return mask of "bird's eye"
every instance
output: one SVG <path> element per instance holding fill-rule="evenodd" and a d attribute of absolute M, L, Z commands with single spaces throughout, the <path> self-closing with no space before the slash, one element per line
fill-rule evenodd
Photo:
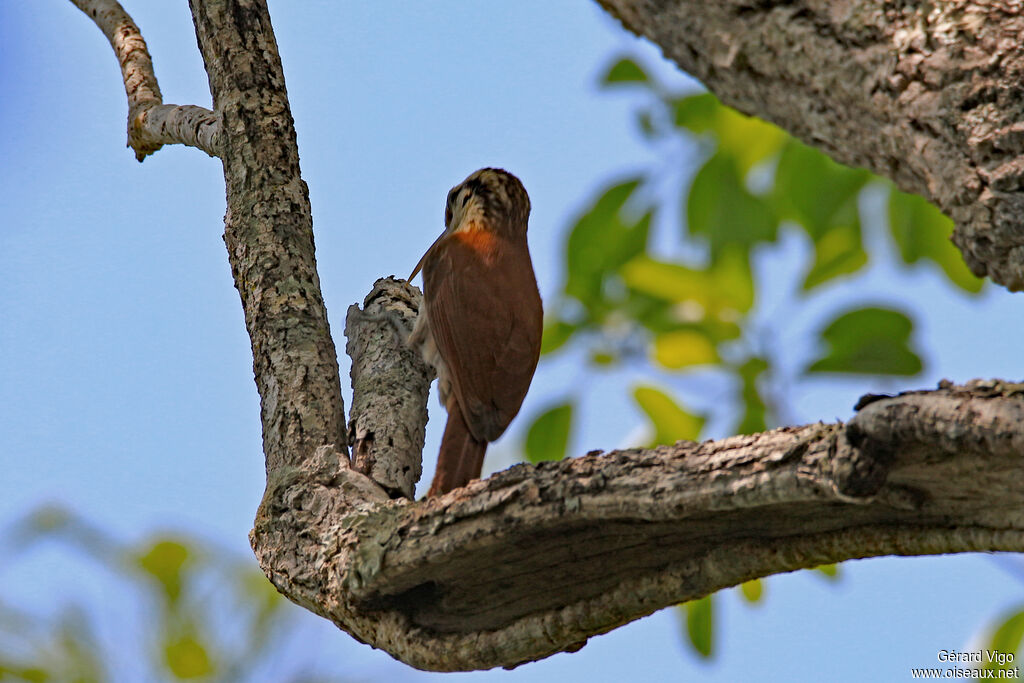
<path fill-rule="evenodd" d="M 452 206 L 457 194 L 457 188 L 453 188 L 448 194 L 446 204 L 449 208 Z"/>
<path fill-rule="evenodd" d="M 452 220 L 453 216 L 453 212 L 450 204 L 446 207 L 445 216 L 445 226 L 449 226 Z"/>

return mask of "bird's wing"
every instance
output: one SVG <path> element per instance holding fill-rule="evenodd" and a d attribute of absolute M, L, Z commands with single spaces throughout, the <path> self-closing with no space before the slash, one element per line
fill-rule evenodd
<path fill-rule="evenodd" d="M 526 244 L 514 245 L 501 238 L 491 237 L 484 241 L 468 239 L 462 233 L 454 233 L 437 244 L 436 255 L 424 265 L 424 293 L 431 333 L 451 376 L 452 387 L 470 431 L 478 439 L 492 441 L 499 437 L 519 410 L 527 391 L 538 360 L 542 325 L 542 308 Z"/>

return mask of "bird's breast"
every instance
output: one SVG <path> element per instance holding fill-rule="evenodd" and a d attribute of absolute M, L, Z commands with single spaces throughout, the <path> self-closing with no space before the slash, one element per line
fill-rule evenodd
<path fill-rule="evenodd" d="M 493 231 L 485 228 L 474 221 L 467 226 L 460 229 L 452 234 L 451 238 L 467 247 L 474 252 L 487 263 L 493 262 L 498 248 L 498 237 Z"/>

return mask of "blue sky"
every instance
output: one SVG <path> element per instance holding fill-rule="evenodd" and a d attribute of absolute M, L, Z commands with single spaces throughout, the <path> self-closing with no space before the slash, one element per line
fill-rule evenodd
<path fill-rule="evenodd" d="M 246 536 L 264 486 L 258 407 L 249 344 L 222 242 L 224 194 L 220 164 L 195 150 L 168 146 L 140 165 L 124 146 L 126 103 L 116 61 L 99 31 L 70 2 L 0 3 L 0 267 L 4 284 L 0 309 L 0 528 L 39 503 L 59 501 L 126 539 L 161 529 L 183 529 L 249 554 Z M 441 229 L 445 192 L 475 168 L 503 165 L 522 178 L 532 198 L 531 245 L 542 294 L 551 295 L 560 283 L 563 233 L 597 187 L 652 162 L 631 120 L 636 97 L 599 92 L 595 82 L 603 66 L 622 51 L 638 54 L 676 87 L 689 82 L 660 60 L 659 50 L 626 34 L 592 2 L 271 2 L 271 9 L 297 128 L 303 174 L 310 187 L 319 270 L 337 345 L 343 349 L 343 312 L 383 274 L 405 275 Z M 961 649 L 999 612 L 1022 602 L 1021 582 L 1002 562 L 975 556 L 847 562 L 837 584 L 806 572 L 769 579 L 765 603 L 751 609 L 728 591 L 721 600 L 717 659 L 699 663 L 682 642 L 677 615 L 670 609 L 592 641 L 584 650 L 514 670 L 458 675 L 457 679 L 563 680 L 906 680 L 911 666 L 932 666 L 939 649 Z M 779 342 L 804 348 L 824 309 L 868 295 L 880 301 L 911 301 L 929 366 L 923 378 L 882 383 L 816 381 L 790 397 L 797 422 L 846 419 L 860 392 L 932 385 L 940 378 L 1013 377 L 1019 366 L 1020 316 L 1008 294 L 991 287 L 978 299 L 957 294 L 927 269 L 902 272 L 882 263 L 857 287 L 836 286 L 824 300 L 794 314 Z M 166 103 L 211 105 L 186 3 L 127 2 L 149 44 Z M 0 569 L 0 599 L 48 613 L 66 596 L 84 594 L 103 604 L 104 580 L 68 567 L 66 553 L 45 548 Z M 283 653 L 359 679 L 416 681 L 430 679 L 309 616 L 309 651 Z M 588 378 L 583 424 L 572 450 L 618 446 L 642 422 L 622 389 L 636 378 L 621 371 Z M 791 237 L 763 257 L 760 268 L 765 297 L 782 297 L 805 245 Z M 523 410 L 527 416 L 560 397 L 579 377 L 577 364 L 561 361 L 543 366 Z M 429 477 L 442 423 L 441 411 L 432 398 L 424 481 Z M 489 467 L 507 466 L 523 435 L 514 427 L 489 458 Z M 108 617 L 103 628 L 104 639 L 116 644 L 127 627 Z"/>

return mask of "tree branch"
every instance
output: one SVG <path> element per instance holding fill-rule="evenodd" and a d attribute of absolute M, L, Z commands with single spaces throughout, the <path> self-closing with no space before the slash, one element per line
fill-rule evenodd
<path fill-rule="evenodd" d="M 686 72 L 702 80 L 722 101 L 746 113 L 767 119 L 848 165 L 866 167 L 893 180 L 901 189 L 928 197 L 955 221 L 954 239 L 975 275 L 988 276 L 1012 291 L 1024 289 L 1024 57 L 1018 37 L 1024 32 L 1024 15 L 1019 2 L 1004 0 L 980 2 L 896 3 L 873 0 L 827 2 L 820 0 L 770 1 L 736 0 L 708 3 L 691 0 L 597 0 L 632 32 L 650 39 Z"/>
<path fill-rule="evenodd" d="M 198 148 L 212 156 L 219 156 L 220 123 L 216 114 L 204 108 L 190 105 L 164 105 L 148 50 L 139 28 L 116 0 L 70 0 L 93 20 L 108 39 L 119 61 L 129 105 L 128 126 L 128 146 L 134 149 L 138 161 L 155 152 L 164 144 L 178 143 Z"/>
<path fill-rule="evenodd" d="M 353 400 L 349 423 L 349 439 L 353 448 L 353 463 L 356 470 L 368 476 L 393 496 L 414 497 L 415 486 L 421 475 L 429 386 L 436 373 L 405 342 L 417 315 L 421 299 L 420 291 L 405 281 L 389 278 L 378 280 L 364 301 L 365 313 L 353 304 L 349 309 L 346 325 L 348 340 L 346 352 L 352 358 L 351 377 Z"/>
<path fill-rule="evenodd" d="M 1024 488 L 1021 481 L 1024 450 L 1024 385 L 977 382 L 891 397 L 866 397 L 863 408 L 848 424 L 798 426 L 703 443 L 682 442 L 648 451 L 633 449 L 531 466 L 522 464 L 444 496 L 415 503 L 365 499 L 359 510 L 351 506 L 359 474 L 328 464 L 269 493 L 251 536 L 262 566 L 281 591 L 354 635 L 421 669 L 456 670 L 511 666 L 582 646 L 586 639 L 659 609 L 758 577 L 859 557 L 1024 549 Z"/>
<path fill-rule="evenodd" d="M 282 68 L 265 0 L 190 0 L 198 41 L 209 78 L 215 109 L 221 113 L 221 151 L 228 203 L 224 237 L 236 287 L 239 292 L 252 345 L 255 378 L 261 398 L 261 417 L 269 487 L 290 476 L 291 468 L 307 464 L 319 447 L 329 446 L 347 461 L 347 443 L 338 365 L 317 275 L 308 189 L 300 174 L 296 136 L 287 96 Z"/>
<path fill-rule="evenodd" d="M 720 441 L 618 451 L 534 466 L 520 465 L 442 496 L 417 503 L 388 496 L 412 491 L 422 439 L 421 417 L 429 375 L 375 316 L 350 315 L 358 472 L 349 462 L 337 360 L 317 277 L 308 191 L 300 175 L 294 127 L 265 0 L 189 0 L 217 112 L 222 112 L 216 146 L 223 163 L 227 194 L 225 241 L 252 345 L 263 427 L 268 485 L 249 539 L 264 571 L 287 597 L 418 668 L 450 670 L 511 666 L 582 646 L 587 638 L 672 604 L 757 577 L 856 557 L 1024 549 L 1024 386 L 987 381 L 889 397 L 866 396 L 850 423 L 793 427 Z M 676 36 L 679 60 L 728 91 L 726 99 L 783 120 L 841 157 L 885 166 L 909 189 L 953 187 L 945 204 L 958 220 L 958 239 L 982 266 L 1011 288 L 1020 281 L 1020 232 L 1009 209 L 1017 194 L 997 184 L 999 163 L 1007 163 L 1018 139 L 1007 122 L 1024 99 L 1002 102 L 1002 91 L 970 90 L 999 70 L 979 66 L 975 43 L 958 63 L 930 14 L 912 37 L 887 31 L 910 16 L 852 15 L 867 5 L 811 2 L 697 4 L 680 14 L 685 3 L 648 3 L 665 26 L 649 28 L 633 2 L 608 0 L 628 25 Z M 141 36 L 124 13 L 99 16 L 113 2 L 79 3 L 107 32 L 122 64 L 133 115 L 160 98 Z M 365 303 L 410 316 L 417 297 L 403 282 L 381 282 Z M 1019 55 L 986 33 L 995 17 L 986 7 L 959 22 L 1015 69 Z M 806 39 L 807 58 L 784 51 L 796 37 Z M 944 65 L 949 70 L 953 95 L 935 85 Z M 883 130 L 884 140 L 865 142 L 862 130 Z M 992 110 L 991 131 L 971 116 Z M 956 105 L 972 120 L 957 128 Z M 767 41 L 768 52 L 754 49 L 755 35 Z"/>

